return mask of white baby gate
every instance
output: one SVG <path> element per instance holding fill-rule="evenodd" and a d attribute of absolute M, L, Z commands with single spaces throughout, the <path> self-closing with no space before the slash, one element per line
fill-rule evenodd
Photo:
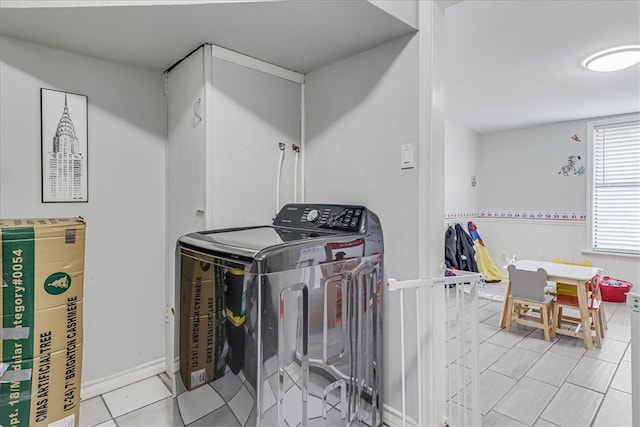
<path fill-rule="evenodd" d="M 399 292 L 400 307 L 401 371 L 402 378 L 401 415 L 403 427 L 408 424 L 420 426 L 433 425 L 436 419 L 441 426 L 480 426 L 479 393 L 477 286 L 485 281 L 485 275 L 457 270 L 446 270 L 451 276 L 436 278 L 401 281 L 389 279 L 389 291 Z M 407 357 L 417 368 L 417 403 L 417 419 L 407 419 Z M 405 318 L 404 298 L 405 294 L 415 300 L 416 313 L 430 313 L 431 318 L 426 323 Z M 430 343 L 430 345 L 416 345 L 416 354 L 406 356 L 405 331 L 407 319 L 416 326 L 415 343 Z M 424 360 L 430 360 L 435 365 L 430 369 L 421 369 Z M 444 407 L 428 402 L 429 396 L 435 401 L 444 402 Z M 444 357 L 434 357 L 434 352 L 444 352 Z M 422 406 L 431 408 L 426 412 Z M 439 386 L 444 382 L 444 388 Z"/>

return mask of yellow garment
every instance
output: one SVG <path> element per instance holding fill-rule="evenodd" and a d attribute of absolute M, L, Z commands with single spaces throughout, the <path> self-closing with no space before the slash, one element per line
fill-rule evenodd
<path fill-rule="evenodd" d="M 556 295 L 577 296 L 577 290 L 575 285 L 557 282 L 556 285 Z M 559 258 L 555 257 L 553 260 L 554 263 L 557 263 L 571 265 L 585 266 L 592 267 L 592 262 L 588 260 L 581 262 L 574 262 L 564 261 Z"/>
<path fill-rule="evenodd" d="M 485 246 L 479 244 L 475 245 L 476 253 L 476 259 L 478 267 L 478 271 L 486 275 L 486 279 L 490 281 L 507 281 L 507 276 L 500 271 L 493 261 Z"/>

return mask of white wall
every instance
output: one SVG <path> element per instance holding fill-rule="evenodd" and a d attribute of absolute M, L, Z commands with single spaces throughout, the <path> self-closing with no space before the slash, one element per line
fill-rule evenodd
<path fill-rule="evenodd" d="M 418 172 L 420 156 L 418 150 L 418 37 L 403 37 L 310 73 L 306 77 L 306 200 L 310 202 L 330 203 L 363 204 L 379 215 L 383 228 L 385 243 L 385 276 L 401 280 L 416 279 L 419 273 L 418 246 Z M 386 293 L 384 299 L 383 403 L 400 408 L 400 382 L 398 322 L 399 317 L 397 295 Z M 414 144 L 416 168 L 401 170 L 400 152 L 402 144 Z M 408 408 L 415 408 L 415 395 L 410 394 Z M 415 390 L 415 384 L 409 383 L 409 390 Z M 408 313 L 407 318 L 412 318 L 416 313 Z"/>
<path fill-rule="evenodd" d="M 166 114 L 163 96 L 163 79 L 160 73 L 122 65 L 2 37 L 0 41 L 0 207 L 0 217 L 40 217 L 83 216 L 87 222 L 84 298 L 84 335 L 83 384 L 164 358 L 164 321 L 165 197 L 165 158 Z M 42 87 L 88 95 L 88 133 L 89 203 L 41 203 L 40 164 L 40 91 Z"/>
<path fill-rule="evenodd" d="M 211 122 L 212 136 L 210 157 L 211 171 L 211 181 L 209 191 L 212 202 L 211 222 L 212 228 L 218 228 L 270 224 L 281 207 L 286 203 L 293 202 L 295 152 L 291 149 L 293 144 L 300 146 L 301 84 L 213 57 L 211 69 L 211 112 L 208 116 Z M 281 172 L 279 207 L 276 207 L 276 183 L 280 153 L 279 142 L 286 144 Z"/>
<path fill-rule="evenodd" d="M 331 203 L 364 204 L 379 215 L 385 235 L 385 267 L 389 276 L 401 280 L 417 277 L 416 233 L 418 221 L 418 124 L 417 109 L 418 105 L 416 40 L 410 37 L 403 37 L 306 75 L 306 200 L 310 202 Z M 414 144 L 416 168 L 402 170 L 400 157 L 402 144 Z"/>
<path fill-rule="evenodd" d="M 586 166 L 586 121 L 570 121 L 501 132 L 481 135 L 477 152 L 482 179 L 478 184 L 480 195 L 479 209 L 486 209 L 585 212 L 587 187 L 586 174 L 577 175 L 572 172 L 567 177 L 560 173 L 561 167 L 567 164 L 568 155 L 577 155 L 581 157 L 576 166 Z M 581 142 L 572 141 L 572 135 L 577 135 Z"/>
<path fill-rule="evenodd" d="M 478 134 L 462 126 L 450 121 L 445 121 L 445 190 L 444 197 L 446 211 L 467 211 L 476 209 L 480 202 L 478 186 L 472 187 L 470 177 L 478 175 L 479 168 L 478 147 Z"/>
<path fill-rule="evenodd" d="M 603 268 L 604 274 L 630 281 L 640 287 L 640 272 L 638 257 L 597 254 L 590 252 L 588 237 L 588 222 L 580 217 L 589 214 L 587 198 L 588 185 L 586 173 L 582 175 L 571 172 L 566 176 L 560 172 L 569 155 L 581 156 L 575 167 L 590 168 L 586 144 L 587 120 L 578 120 L 479 135 L 475 155 L 477 159 L 479 197 L 475 205 L 460 206 L 450 199 L 446 210 L 450 212 L 458 210 L 461 218 L 473 220 L 496 266 L 503 267 L 505 258 L 515 255 L 520 259 L 538 259 L 551 261 L 555 257 L 570 261 L 579 262 L 588 259 L 596 266 Z M 547 220 L 515 218 L 516 215 L 539 215 L 577 215 L 578 220 Z M 514 218 L 480 218 L 472 216 L 483 212 L 492 216 L 511 213 Z M 447 152 L 446 164 L 448 169 L 455 167 L 458 157 Z M 454 190 L 450 186 L 451 175 L 447 173 L 447 194 Z M 471 218 L 464 218 L 464 210 L 471 214 Z M 576 135 L 580 142 L 571 138 Z M 468 152 L 469 159 L 474 154 Z"/>

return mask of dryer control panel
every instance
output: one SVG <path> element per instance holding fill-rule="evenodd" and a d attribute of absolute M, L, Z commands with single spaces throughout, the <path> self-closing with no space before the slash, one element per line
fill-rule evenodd
<path fill-rule="evenodd" d="M 325 229 L 348 232 L 360 232 L 365 222 L 367 208 L 361 206 L 341 205 L 305 204 L 286 204 L 278 214 L 273 223 L 274 226 L 290 227 L 312 229 Z"/>

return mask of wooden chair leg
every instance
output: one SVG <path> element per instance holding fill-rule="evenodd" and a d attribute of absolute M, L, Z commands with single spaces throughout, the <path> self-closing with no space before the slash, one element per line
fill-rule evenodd
<path fill-rule="evenodd" d="M 559 330 L 562 326 L 563 307 L 558 307 L 557 321 L 557 327 Z"/>
<path fill-rule="evenodd" d="M 506 326 L 507 332 L 510 332 L 511 330 L 512 317 L 513 317 L 514 304 L 512 299 L 509 295 L 508 308 L 506 323 Z"/>
<path fill-rule="evenodd" d="M 547 306 L 543 306 L 542 305 L 541 310 L 542 321 L 544 329 L 544 333 L 545 341 L 550 341 L 550 334 L 549 315 L 548 308 Z"/>
<path fill-rule="evenodd" d="M 602 333 L 602 337 L 604 337 L 604 330 L 608 329 L 608 328 L 605 311 L 602 309 L 604 308 L 601 304 L 598 310 L 600 322 Z"/>
<path fill-rule="evenodd" d="M 595 311 L 597 312 L 592 312 L 592 315 L 594 326 L 596 337 L 595 337 L 596 344 L 600 350 L 601 348 L 602 350 L 602 343 L 601 339 L 602 335 L 602 331 L 600 319 L 600 315 L 599 311 Z"/>
<path fill-rule="evenodd" d="M 596 281 L 595 286 L 595 295 L 600 303 L 598 310 L 602 335 L 604 338 L 604 330 L 608 329 L 606 315 L 603 303 L 601 291 L 599 281 Z"/>
<path fill-rule="evenodd" d="M 556 331 L 560 326 L 559 317 L 561 310 L 559 306 L 554 304 L 553 308 L 552 323 L 552 332 L 554 336 L 556 335 Z"/>

